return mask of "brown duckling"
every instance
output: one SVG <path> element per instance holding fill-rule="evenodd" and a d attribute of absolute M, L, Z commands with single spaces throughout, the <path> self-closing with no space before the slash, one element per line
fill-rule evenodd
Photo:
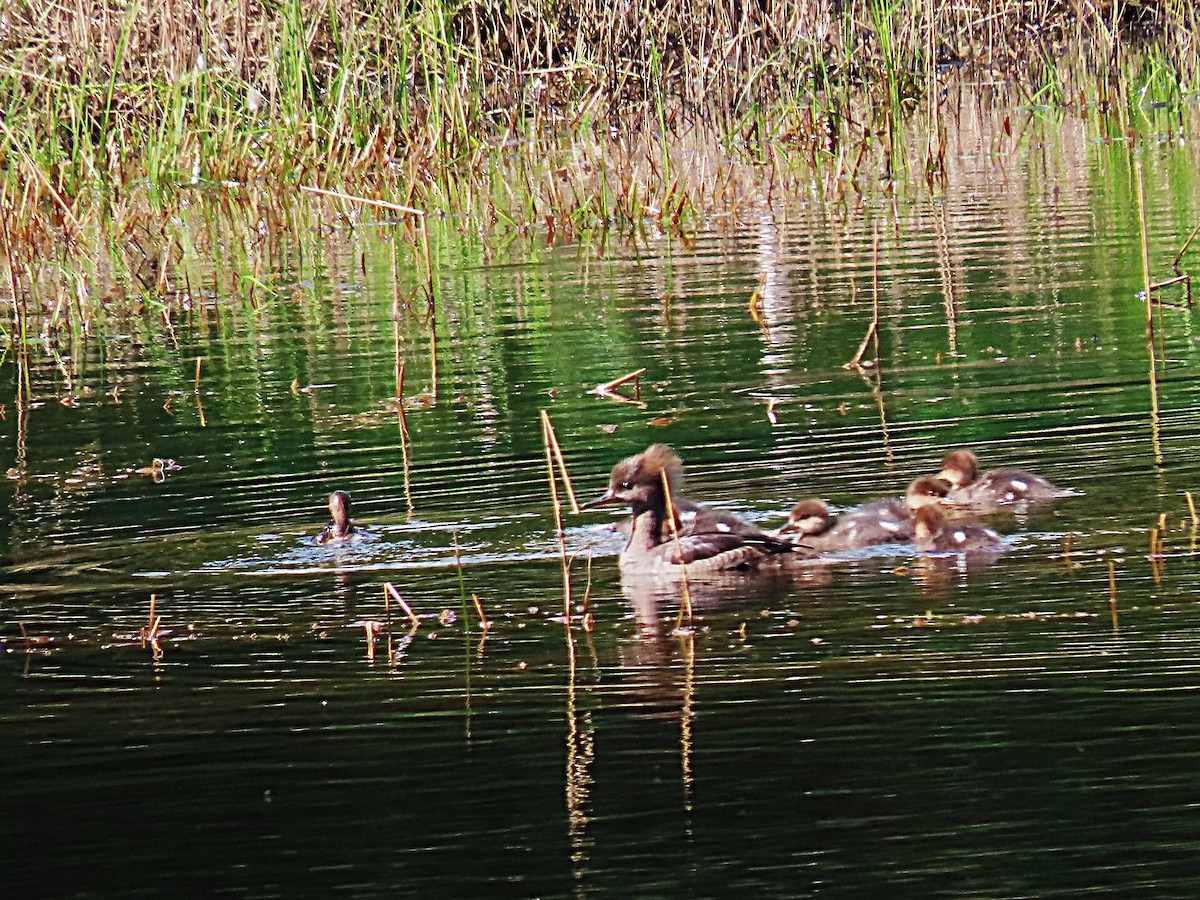
<path fill-rule="evenodd" d="M 1008 544 L 993 530 L 975 522 L 960 520 L 948 520 L 943 510 L 938 505 L 925 505 L 913 513 L 914 547 L 920 552 L 998 553 L 1008 549 Z"/>
<path fill-rule="evenodd" d="M 317 544 L 340 541 L 351 537 L 356 533 L 356 529 L 350 518 L 351 501 L 350 494 L 343 490 L 336 490 L 330 494 L 328 503 L 332 521 L 314 538 Z"/>
<path fill-rule="evenodd" d="M 910 484 L 903 498 L 874 501 L 834 516 L 823 501 L 814 499 L 802 501 L 793 508 L 787 523 L 778 530 L 777 536 L 802 541 L 805 546 L 820 552 L 833 552 L 908 541 L 913 538 L 912 511 L 923 506 L 942 502 L 950 489 L 943 481 L 923 476 Z"/>
<path fill-rule="evenodd" d="M 943 458 L 941 471 L 936 476 L 947 482 L 951 488 L 949 498 L 952 503 L 972 507 L 978 510 L 992 509 L 1019 502 L 1042 502 L 1070 495 L 1075 492 L 1058 488 L 1041 476 L 1019 469 L 1000 469 L 979 473 L 976 455 L 967 449 L 959 449 L 948 452 Z"/>

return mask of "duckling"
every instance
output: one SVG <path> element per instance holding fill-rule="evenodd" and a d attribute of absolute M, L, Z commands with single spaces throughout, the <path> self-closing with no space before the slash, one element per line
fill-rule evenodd
<path fill-rule="evenodd" d="M 632 518 L 628 541 L 618 557 L 622 574 L 675 574 L 685 567 L 689 576 L 732 571 L 751 571 L 768 566 L 775 557 L 797 551 L 796 545 L 768 535 L 731 514 L 708 508 L 683 497 L 683 465 L 679 456 L 664 444 L 654 444 L 642 452 L 620 462 L 612 471 L 608 491 L 582 506 L 586 509 L 621 501 L 630 505 Z M 674 529 L 668 519 L 664 478 L 669 489 L 675 516 Z"/>
<path fill-rule="evenodd" d="M 910 483 L 903 499 L 889 499 L 874 501 L 834 516 L 823 501 L 813 499 L 802 501 L 792 509 L 788 522 L 776 532 L 776 536 L 786 539 L 793 535 L 811 549 L 822 552 L 833 552 L 907 541 L 913 538 L 912 511 L 922 506 L 942 502 L 950 489 L 946 483 L 930 477 L 922 477 Z"/>
<path fill-rule="evenodd" d="M 949 452 L 943 457 L 941 470 L 936 477 L 947 482 L 951 489 L 949 498 L 952 503 L 972 507 L 981 511 L 1019 502 L 1042 502 L 1070 495 L 1075 492 L 1058 488 L 1041 476 L 1019 469 L 1000 469 L 979 473 L 976 455 L 967 449 L 958 449 Z"/>
<path fill-rule="evenodd" d="M 351 537 L 356 533 L 356 529 L 350 518 L 351 501 L 350 494 L 343 490 L 335 490 L 329 496 L 328 504 L 331 515 L 331 521 L 315 538 L 316 543 L 321 544 L 340 541 Z"/>
<path fill-rule="evenodd" d="M 996 531 L 975 522 L 959 520 L 951 521 L 947 519 L 943 510 L 937 505 L 924 505 L 913 513 L 914 547 L 920 552 L 997 553 L 1007 550 L 1008 546 Z"/>

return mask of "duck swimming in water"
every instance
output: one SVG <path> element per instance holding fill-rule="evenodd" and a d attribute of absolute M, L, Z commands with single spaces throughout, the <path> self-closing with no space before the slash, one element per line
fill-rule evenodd
<path fill-rule="evenodd" d="M 351 499 L 349 493 L 343 490 L 336 490 L 330 494 L 328 503 L 332 521 L 315 537 L 316 544 L 324 544 L 334 541 L 340 541 L 351 537 L 356 533 L 356 529 L 350 518 Z"/>
<path fill-rule="evenodd" d="M 619 565 L 623 574 L 679 574 L 685 568 L 689 577 L 734 571 L 751 571 L 767 567 L 780 555 L 794 553 L 800 549 L 796 544 L 770 536 L 729 513 L 708 508 L 682 497 L 683 467 L 680 457 L 666 445 L 657 444 L 620 462 L 612 471 L 608 490 L 603 495 L 583 505 L 584 509 L 617 502 L 629 504 L 632 514 L 628 540 L 619 557 Z M 675 517 L 674 528 L 668 516 L 667 488 Z"/>
<path fill-rule="evenodd" d="M 1007 549 L 1008 545 L 995 531 L 975 522 L 947 519 L 944 512 L 939 506 L 930 505 L 919 508 L 913 515 L 914 547 L 921 552 L 998 553 Z"/>
<path fill-rule="evenodd" d="M 1005 505 L 1022 502 L 1042 502 L 1070 495 L 1075 492 L 1058 488 L 1041 476 L 1019 469 L 1000 469 L 979 473 L 976 455 L 967 449 L 959 449 L 948 452 L 943 458 L 941 470 L 936 477 L 950 484 L 949 500 L 956 505 L 969 506 L 980 511 L 998 508 Z"/>
<path fill-rule="evenodd" d="M 930 477 L 921 477 L 910 484 L 903 498 L 874 501 L 834 516 L 823 501 L 814 499 L 800 501 L 789 514 L 789 521 L 775 533 L 782 538 L 799 540 L 817 552 L 834 552 L 909 541 L 913 538 L 912 510 L 943 502 L 950 488 L 946 483 Z"/>

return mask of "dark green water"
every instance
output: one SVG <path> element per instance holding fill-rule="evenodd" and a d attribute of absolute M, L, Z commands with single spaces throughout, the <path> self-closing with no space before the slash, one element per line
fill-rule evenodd
<path fill-rule="evenodd" d="M 14 896 L 864 896 L 965 897 L 1194 896 L 1200 886 L 1196 810 L 1200 800 L 1200 606 L 1185 491 L 1200 491 L 1200 354 L 1191 311 L 1163 309 L 1158 418 L 1152 418 L 1133 183 L 1122 147 L 1088 144 L 1049 163 L 1034 150 L 998 168 L 967 153 L 944 197 L 846 206 L 798 203 L 770 218 L 706 230 L 687 243 L 654 239 L 509 254 L 445 236 L 438 246 L 437 383 L 421 303 L 405 308 L 415 276 L 395 265 L 387 227 L 339 233 L 322 262 L 276 273 L 283 290 L 262 309 L 208 303 L 168 332 L 152 316 L 112 322 L 79 346 L 36 355 L 29 410 L 19 416 L 11 355 L 4 364 L 3 468 L 12 467 L 3 509 L 0 686 L 1 843 Z M 568 519 L 578 601 L 592 563 L 593 632 L 567 631 L 537 413 L 552 414 L 579 492 L 598 494 L 613 463 L 657 440 L 672 443 L 688 462 L 689 493 L 773 527 L 796 499 L 817 494 L 843 506 L 896 492 L 953 446 L 972 446 L 988 466 L 1023 465 L 1086 493 L 1030 515 L 995 519 L 1015 547 L 994 565 L 976 568 L 881 551 L 802 577 L 699 594 L 696 628 L 675 636 L 676 599 L 621 585 L 603 515 Z M 1160 278 L 1200 214 L 1195 151 L 1167 145 L 1146 152 L 1152 266 Z M 328 490 L 349 489 L 371 539 L 339 551 L 313 545 Z M 875 226 L 879 232 L 880 369 L 863 376 L 844 370 L 870 320 Z M 589 395 L 591 387 L 645 365 L 641 407 Z M 415 636 L 381 598 L 389 580 L 424 618 Z M 408 474 L 394 394 L 397 348 L 405 362 Z M 161 659 L 138 641 L 154 593 L 162 619 Z M 1147 534 L 1167 513 L 1166 557 L 1157 573 L 1146 560 Z M 484 640 L 453 563 L 458 541 L 464 586 L 494 621 Z M 162 483 L 130 472 L 157 456 L 180 462 Z M 362 621 L 383 623 L 371 658 Z M 1109 606 L 1109 562 L 1119 585 L 1116 621 Z M 761 280 L 761 328 L 746 306 Z M 200 403 L 193 392 L 196 357 L 203 356 Z"/>

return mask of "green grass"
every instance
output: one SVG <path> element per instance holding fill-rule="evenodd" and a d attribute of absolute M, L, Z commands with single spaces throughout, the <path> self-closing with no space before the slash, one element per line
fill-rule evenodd
<path fill-rule="evenodd" d="M 947 5 L 925 0 L 851 0 L 839 8 L 814 0 L 791 4 L 692 4 L 676 0 L 625 8 L 597 2 L 524 4 L 322 0 L 214 0 L 200 17 L 168 0 L 93 3 L 86 21 L 67 6 L 16 0 L 0 40 L 0 260 L 19 311 L 66 290 L 74 300 L 55 304 L 54 321 L 85 329 L 101 312 L 98 298 L 154 298 L 168 310 L 175 296 L 196 294 L 205 262 L 242 275 L 215 286 L 222 293 L 259 300 L 280 264 L 281 235 L 301 222 L 363 213 L 342 202 L 311 200 L 299 188 L 313 186 L 417 207 L 502 242 L 511 234 L 574 241 L 596 231 L 693 230 L 711 216 L 784 201 L 815 182 L 830 198 L 904 182 L 920 172 L 931 189 L 945 176 L 944 147 L 957 122 L 948 95 L 984 83 L 1037 116 L 1088 115 L 1098 132 L 1190 136 L 1197 67 L 1195 12 L 1182 0 L 1138 7 L 1100 2 L 1074 18 L 1072 4 L 1007 0 Z"/>

